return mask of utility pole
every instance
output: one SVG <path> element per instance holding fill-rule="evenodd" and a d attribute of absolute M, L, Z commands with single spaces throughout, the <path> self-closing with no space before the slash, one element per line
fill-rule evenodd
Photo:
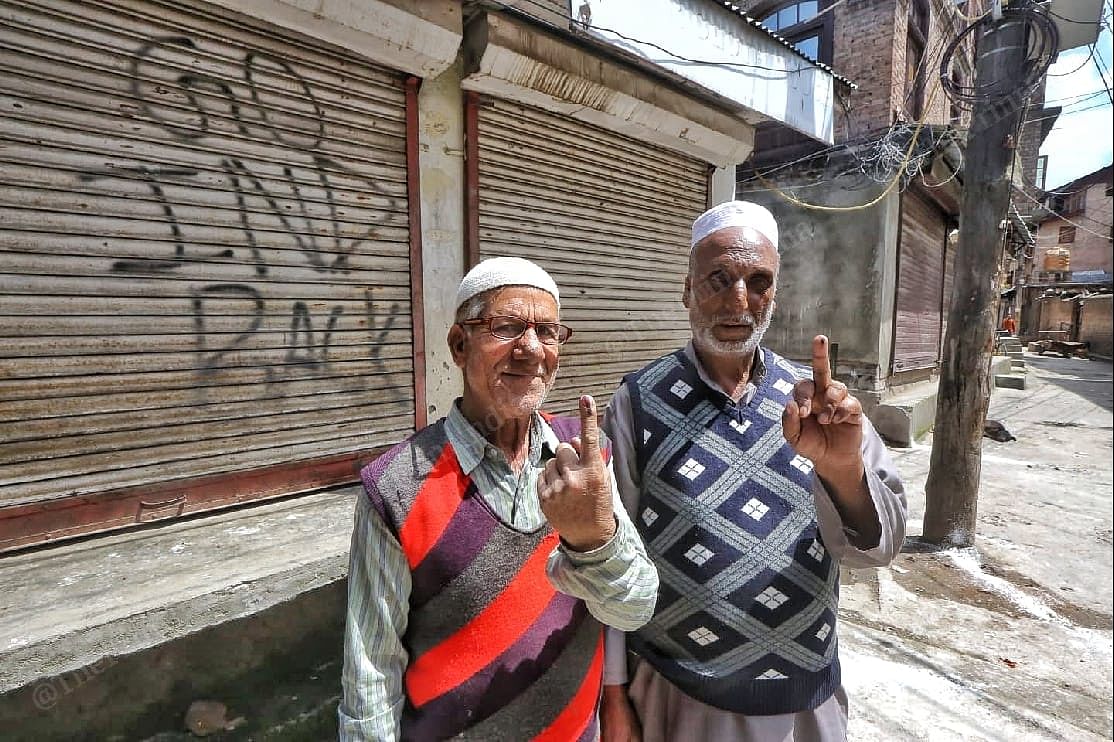
<path fill-rule="evenodd" d="M 932 543 L 965 546 L 974 544 L 983 429 L 991 391 L 990 359 L 992 355 L 998 296 L 995 281 L 1010 196 L 1010 173 L 1014 159 L 1019 120 L 1023 113 L 1026 96 L 1013 95 L 975 101 L 966 149 L 958 247 L 954 267 L 954 291 L 942 356 L 930 468 L 927 481 L 923 539 Z M 1027 24 L 1023 14 L 1008 11 L 988 25 L 977 45 L 976 89 L 1019 90 L 1026 58 Z"/>

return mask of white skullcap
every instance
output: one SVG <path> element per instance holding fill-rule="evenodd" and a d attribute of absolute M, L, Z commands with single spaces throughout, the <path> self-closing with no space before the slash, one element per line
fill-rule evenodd
<path fill-rule="evenodd" d="M 706 211 L 693 222 L 690 249 L 711 234 L 726 228 L 747 227 L 755 229 L 770 241 L 776 251 L 778 247 L 778 227 L 773 215 L 764 207 L 756 203 L 744 201 L 730 201 L 715 206 Z"/>
<path fill-rule="evenodd" d="M 555 282 L 547 272 L 531 261 L 516 257 L 496 257 L 483 260 L 471 269 L 461 281 L 456 297 L 457 310 L 468 300 L 491 289 L 513 285 L 533 287 L 551 293 L 560 308 L 559 292 Z"/>

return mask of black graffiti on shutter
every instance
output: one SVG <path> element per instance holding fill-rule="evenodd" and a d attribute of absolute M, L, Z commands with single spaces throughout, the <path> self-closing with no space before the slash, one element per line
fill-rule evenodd
<path fill-rule="evenodd" d="M 259 279 L 272 272 L 271 250 L 259 240 L 250 216 L 254 213 L 271 215 L 315 272 L 335 275 L 351 273 L 349 257 L 381 227 L 392 225 L 403 210 L 387 188 L 318 150 L 325 136 L 324 112 L 307 82 L 288 61 L 257 51 L 245 51 L 241 59 L 241 80 L 223 79 L 192 70 L 189 58 L 202 51 L 194 39 L 181 35 L 155 37 L 140 45 L 130 60 L 130 87 L 142 115 L 166 132 L 171 141 L 188 142 L 231 134 L 246 138 L 270 140 L 291 154 L 278 175 L 233 152 L 215 152 L 214 170 L 224 174 L 248 255 L 243 256 Z M 191 204 L 175 201 L 165 187 L 186 185 L 203 175 L 200 169 L 168 164 L 114 166 L 84 172 L 78 177 L 86 183 L 119 176 L 142 179 L 161 208 L 171 235 L 173 254 L 142 259 L 122 258 L 112 262 L 111 272 L 134 275 L 188 277 L 189 264 L 235 259 L 240 247 L 206 250 L 189 241 L 189 222 L 180 218 L 181 208 Z M 198 351 L 203 375 L 239 365 L 229 354 L 242 347 L 262 326 L 268 301 L 258 287 L 242 282 L 205 285 L 193 292 L 191 303 Z M 304 300 L 284 298 L 291 302 L 291 326 L 283 364 L 266 370 L 268 383 L 328 370 L 330 345 L 344 307 L 337 305 L 315 319 Z M 387 209 L 363 234 L 344 238 L 332 172 L 360 182 L 362 189 L 386 200 Z M 267 73 L 295 81 L 305 108 L 280 125 L 268 114 L 267 92 L 259 80 Z M 221 297 L 251 300 L 253 309 L 236 333 L 213 333 L 206 324 L 206 299 Z M 396 301 L 382 327 L 375 324 L 368 291 L 369 360 L 377 373 L 388 372 L 381 354 L 401 308 Z M 316 184 L 327 215 L 314 218 L 308 206 L 316 199 L 304 191 L 306 183 Z M 326 229 L 315 228 L 314 221 L 326 221 Z M 398 390 L 390 389 L 389 398 L 400 398 Z M 186 104 L 172 100 L 176 92 Z"/>
<path fill-rule="evenodd" d="M 210 75 L 187 71 L 165 82 L 177 87 L 192 106 L 194 123 L 185 125 L 166 116 L 144 93 L 141 66 L 151 60 L 154 52 L 167 51 L 172 56 L 177 52 L 198 52 L 199 46 L 188 36 L 160 36 L 143 43 L 132 56 L 130 68 L 131 92 L 139 103 L 141 112 L 178 138 L 186 140 L 200 139 L 210 134 L 211 111 L 196 93 L 208 91 L 216 93 L 227 101 L 231 118 L 240 134 L 252 137 L 256 124 L 261 125 L 266 136 L 281 144 L 311 150 L 319 145 L 324 135 L 324 114 L 307 82 L 287 61 L 256 51 L 246 51 L 241 62 L 243 82 L 248 91 L 248 106 L 226 80 Z M 312 129 L 304 140 L 284 132 L 270 121 L 256 81 L 256 70 L 262 65 L 274 65 L 295 81 L 311 108 Z M 158 84 L 154 91 L 164 95 L 171 94 L 170 88 Z M 254 110 L 256 122 L 250 121 L 243 111 Z M 177 106 L 165 106 L 173 110 Z"/>
<path fill-rule="evenodd" d="M 338 318 L 343 312 L 343 306 L 332 307 L 322 338 L 321 345 L 317 344 L 312 320 L 306 304 L 301 301 L 296 301 L 293 306 L 292 314 L 291 337 L 285 359 L 287 363 L 303 365 L 310 371 L 327 362 L 327 353 L 332 333 L 336 326 Z"/>
<path fill-rule="evenodd" d="M 243 284 L 213 284 L 201 288 L 195 291 L 192 300 L 194 324 L 203 373 L 212 373 L 222 366 L 221 361 L 224 355 L 235 350 L 261 326 L 264 313 L 265 303 L 259 291 L 251 286 Z M 212 295 L 246 299 L 253 302 L 254 310 L 247 327 L 227 341 L 215 348 L 210 347 L 209 333 L 205 325 L 206 317 L 204 306 L 205 298 Z"/>
<path fill-rule="evenodd" d="M 234 251 L 230 249 L 219 250 L 207 256 L 195 254 L 186 257 L 186 243 L 183 238 L 181 226 L 173 208 L 173 204 L 164 193 L 163 182 L 172 178 L 182 178 L 193 177 L 199 174 L 196 169 L 168 167 L 162 168 L 151 168 L 144 166 L 127 166 L 116 168 L 81 172 L 78 179 L 83 182 L 94 182 L 102 178 L 117 177 L 121 174 L 137 174 L 142 178 L 160 205 L 170 227 L 174 245 L 174 259 L 126 259 L 114 261 L 111 268 L 114 272 L 141 274 L 161 274 L 179 268 L 184 260 L 203 260 L 209 258 L 229 258 L 234 256 Z"/>

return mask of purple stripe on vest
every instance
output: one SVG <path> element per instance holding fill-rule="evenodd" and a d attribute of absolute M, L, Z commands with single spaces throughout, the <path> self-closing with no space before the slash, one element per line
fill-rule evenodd
<path fill-rule="evenodd" d="M 573 438 L 581 435 L 581 425 L 578 417 L 556 416 L 546 421 L 560 442 L 570 442 Z M 605 463 L 610 461 L 610 443 L 601 428 L 600 433 L 600 442 Z"/>
<path fill-rule="evenodd" d="M 435 545 L 423 561 L 412 570 L 411 611 L 420 608 L 467 568 L 484 548 L 497 526 L 497 521 L 475 495 L 475 484 L 470 482 L 461 504 Z"/>
<path fill-rule="evenodd" d="M 417 740 L 444 739 L 457 735 L 501 709 L 528 688 L 550 668 L 573 638 L 588 613 L 584 602 L 558 592 L 535 623 L 530 626 L 517 641 L 485 668 L 453 690 L 427 703 L 417 718 L 403 719 L 407 738 Z M 409 716 L 413 715 L 413 708 L 408 705 L 404 713 Z"/>
<path fill-rule="evenodd" d="M 599 703 L 597 700 L 596 710 L 589 722 L 584 731 L 576 742 L 595 742 L 598 738 L 599 733 L 598 716 Z M 601 697 L 602 695 L 602 684 L 601 686 Z"/>
<path fill-rule="evenodd" d="M 580 435 L 580 422 L 578 418 L 563 416 L 556 416 L 547 421 L 549 425 L 559 440 L 565 442 L 571 441 L 572 438 Z"/>
<path fill-rule="evenodd" d="M 397 444 L 362 469 L 360 474 L 364 487 L 373 507 L 377 510 L 386 523 L 393 526 L 392 522 L 376 482 L 380 479 L 385 470 L 399 454 L 409 447 L 410 443 L 409 439 Z"/>

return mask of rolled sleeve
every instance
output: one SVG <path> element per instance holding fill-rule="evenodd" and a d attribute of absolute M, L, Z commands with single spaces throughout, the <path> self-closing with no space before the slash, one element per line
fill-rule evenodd
<path fill-rule="evenodd" d="M 846 528 L 834 503 L 818 477 L 813 477 L 813 493 L 816 505 L 818 526 L 825 545 L 832 557 L 848 568 L 882 567 L 888 565 L 900 551 L 905 535 L 907 512 L 907 502 L 903 482 L 883 442 L 869 421 L 864 417 L 862 452 L 866 481 L 878 522 L 880 537 L 877 545 L 869 549 L 860 549 L 851 541 L 855 534 Z"/>

